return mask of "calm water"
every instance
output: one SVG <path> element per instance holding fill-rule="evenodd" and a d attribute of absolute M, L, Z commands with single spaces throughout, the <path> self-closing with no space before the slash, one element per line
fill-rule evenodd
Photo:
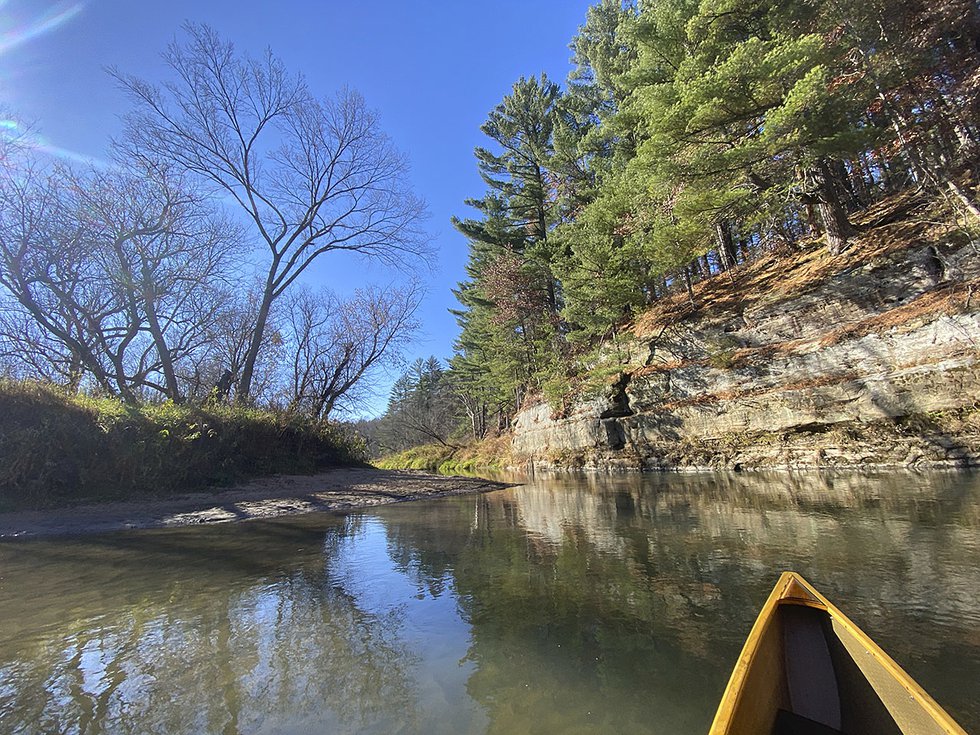
<path fill-rule="evenodd" d="M 781 569 L 799 569 L 908 669 L 970 732 L 980 729 L 980 477 L 959 475 L 791 476 L 779 474 L 538 479 L 522 487 L 481 495 L 404 504 L 345 516 L 315 515 L 272 522 L 0 544 L 0 733 L 23 733 L 687 733 L 705 733 L 745 635 Z"/>

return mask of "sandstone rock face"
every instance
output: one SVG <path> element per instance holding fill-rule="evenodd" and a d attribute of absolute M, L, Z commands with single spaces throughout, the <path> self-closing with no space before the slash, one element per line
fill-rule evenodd
<path fill-rule="evenodd" d="M 548 404 L 536 405 L 518 414 L 514 422 L 514 454 L 537 466 L 612 469 L 753 468 L 770 467 L 963 466 L 980 464 L 980 292 L 974 299 L 971 284 L 980 274 L 980 257 L 974 244 L 944 249 L 920 243 L 834 275 L 803 294 L 667 325 L 655 338 L 636 344 L 636 352 L 649 355 L 644 364 L 628 366 L 604 396 L 580 400 L 559 418 Z"/>

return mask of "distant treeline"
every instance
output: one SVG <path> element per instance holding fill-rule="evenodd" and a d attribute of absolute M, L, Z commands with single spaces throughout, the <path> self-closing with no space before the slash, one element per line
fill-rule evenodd
<path fill-rule="evenodd" d="M 942 216 L 968 230 L 980 224 L 977 196 L 978 168 L 977 88 L 980 83 L 980 8 L 974 0 L 661 0 L 639 3 L 604 0 L 592 8 L 571 44 L 573 68 L 563 88 L 544 75 L 519 79 L 482 126 L 488 145 L 475 151 L 486 191 L 467 202 L 477 213 L 454 224 L 470 243 L 467 279 L 458 286 L 460 337 L 445 381 L 457 398 L 456 415 L 476 438 L 504 426 L 526 397 L 561 394 L 576 370 L 593 362 L 599 345 L 608 344 L 640 312 L 668 294 L 689 293 L 697 280 L 730 270 L 759 253 L 789 253 L 804 242 L 824 244 L 831 254 L 841 253 L 858 234 L 855 215 L 885 197 L 915 188 L 941 204 Z M 392 396 L 396 413 L 406 400 Z"/>

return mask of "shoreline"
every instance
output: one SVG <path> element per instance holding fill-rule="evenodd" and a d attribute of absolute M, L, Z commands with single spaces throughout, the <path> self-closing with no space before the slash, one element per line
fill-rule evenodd
<path fill-rule="evenodd" d="M 511 487 L 510 484 L 475 478 L 436 475 L 406 470 L 384 470 L 368 467 L 341 467 L 310 475 L 281 475 L 256 479 L 230 488 L 207 492 L 191 493 L 160 499 L 118 501 L 44 510 L 0 513 L 0 540 L 106 533 L 129 530 L 171 528 L 186 526 L 235 522 L 320 512 L 335 512 L 400 502 L 482 492 Z"/>

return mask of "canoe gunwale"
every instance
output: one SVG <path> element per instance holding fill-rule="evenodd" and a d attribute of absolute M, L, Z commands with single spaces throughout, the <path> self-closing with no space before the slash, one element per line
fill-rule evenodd
<path fill-rule="evenodd" d="M 967 735 L 965 731 L 886 653 L 866 634 L 844 614 L 799 575 L 793 572 L 783 572 L 763 606 L 752 627 L 734 667 L 708 735 L 746 735 L 732 730 L 734 718 L 741 702 L 748 676 L 759 651 L 761 641 L 778 616 L 777 611 L 783 605 L 802 606 L 822 611 L 828 615 L 832 624 L 840 626 L 862 646 L 865 652 L 875 660 L 935 722 L 940 729 L 949 735 Z"/>

